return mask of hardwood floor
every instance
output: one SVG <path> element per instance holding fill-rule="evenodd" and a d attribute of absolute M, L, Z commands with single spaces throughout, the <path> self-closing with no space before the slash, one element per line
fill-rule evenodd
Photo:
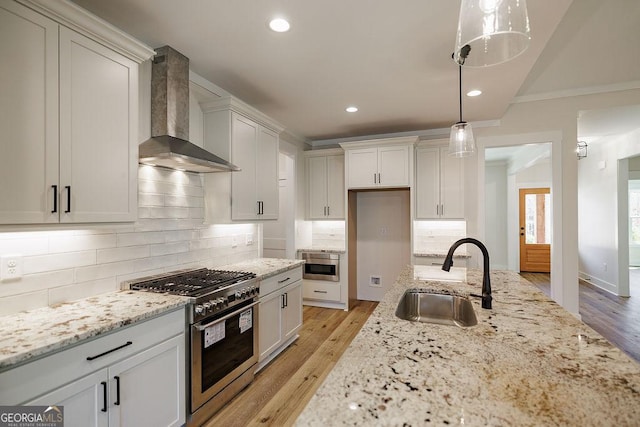
<path fill-rule="evenodd" d="M 303 307 L 303 326 L 299 334 L 299 338 L 273 361 L 259 372 L 250 386 L 245 389 L 212 418 L 205 423 L 204 427 L 261 425 L 268 426 L 288 426 L 293 424 L 306 405 L 377 305 L 374 301 L 357 301 L 353 309 L 348 312 L 307 306 Z"/>
<path fill-rule="evenodd" d="M 619 297 L 581 280 L 579 288 L 579 310 L 583 322 L 590 326 L 613 344 L 640 363 L 640 270 L 631 270 L 630 279 L 631 297 L 627 298 Z M 550 275 L 545 273 L 520 273 L 523 277 L 530 281 L 548 295 L 550 291 Z"/>

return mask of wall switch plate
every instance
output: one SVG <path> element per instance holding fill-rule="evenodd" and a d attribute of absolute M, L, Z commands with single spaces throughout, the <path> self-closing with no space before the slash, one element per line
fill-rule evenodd
<path fill-rule="evenodd" d="M 3 281 L 17 280 L 22 277 L 22 255 L 7 255 L 0 257 L 0 280 Z"/>

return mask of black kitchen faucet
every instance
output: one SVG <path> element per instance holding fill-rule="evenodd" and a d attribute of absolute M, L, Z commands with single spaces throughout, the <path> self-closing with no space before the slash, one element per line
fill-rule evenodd
<path fill-rule="evenodd" d="M 456 249 L 462 244 L 469 243 L 476 245 L 482 252 L 484 261 L 483 266 L 482 297 L 481 295 L 482 301 L 481 306 L 485 309 L 492 309 L 492 301 L 489 268 L 489 256 L 488 251 L 483 243 L 476 239 L 472 238 L 464 238 L 455 242 L 450 248 L 442 266 L 442 270 L 449 271 L 453 263 L 453 255 Z"/>

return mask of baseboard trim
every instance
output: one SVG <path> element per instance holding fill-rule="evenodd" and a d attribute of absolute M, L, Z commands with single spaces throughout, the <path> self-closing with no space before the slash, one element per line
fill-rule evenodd
<path fill-rule="evenodd" d="M 618 288 L 616 285 L 583 272 L 579 272 L 579 279 L 594 286 L 595 286 L 612 294 L 618 296 Z"/>

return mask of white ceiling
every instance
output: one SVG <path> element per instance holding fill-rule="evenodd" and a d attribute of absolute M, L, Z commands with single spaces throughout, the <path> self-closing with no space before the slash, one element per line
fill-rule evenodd
<path fill-rule="evenodd" d="M 154 48 L 168 44 L 190 58 L 192 70 L 283 124 L 289 132 L 308 140 L 317 140 L 448 127 L 458 120 L 457 65 L 451 60 L 460 0 L 404 0 L 400 2 L 363 0 L 332 0 L 314 1 L 288 0 L 109 0 L 73 0 L 78 4 Z M 478 88 L 485 92 L 480 97 L 464 99 L 464 118 L 468 121 L 500 119 L 515 96 L 556 91 L 563 88 L 630 80 L 640 68 L 640 55 L 628 53 L 628 69 L 620 70 L 595 55 L 616 55 L 611 38 L 631 33 L 629 46 L 639 40 L 640 1 L 634 0 L 553 0 L 530 0 L 528 4 L 532 37 L 531 46 L 523 55 L 507 63 L 487 68 L 464 68 L 463 76 L 464 89 Z M 292 24 L 291 32 L 279 34 L 267 30 L 267 20 L 276 15 L 286 16 Z M 593 64 L 593 71 L 586 66 L 576 75 L 575 62 Z M 352 103 L 361 109 L 355 114 L 347 114 L 343 109 Z"/>

